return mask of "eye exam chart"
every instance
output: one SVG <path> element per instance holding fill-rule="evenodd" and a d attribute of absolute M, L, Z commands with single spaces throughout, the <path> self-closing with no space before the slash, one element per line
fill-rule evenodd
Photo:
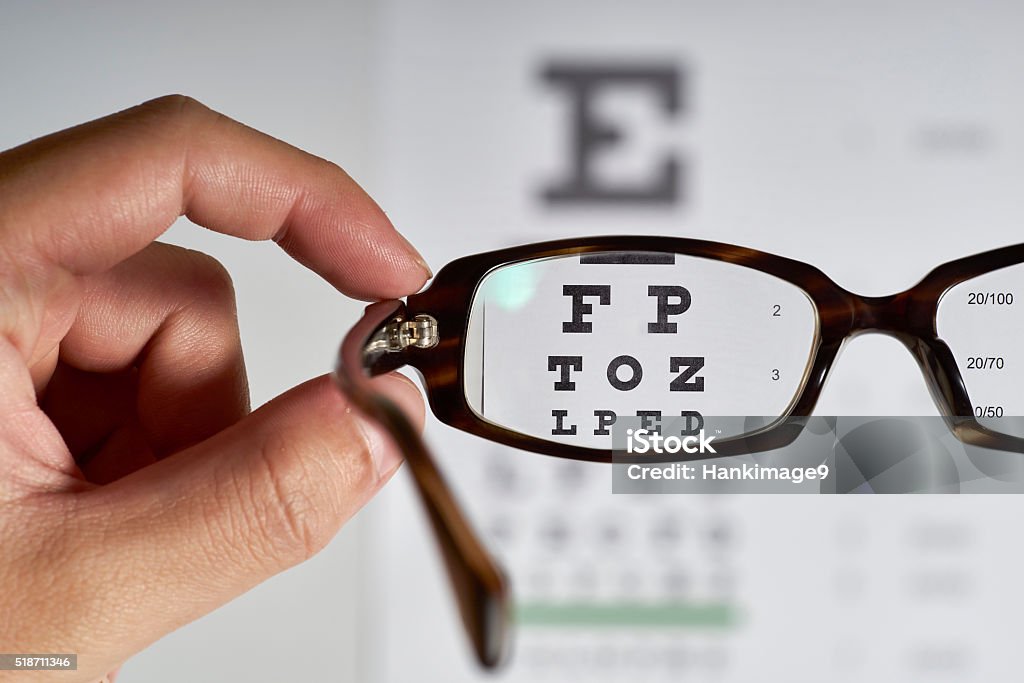
<path fill-rule="evenodd" d="M 435 269 L 462 255 L 535 241 L 598 234 L 654 234 L 693 237 L 744 245 L 815 264 L 845 288 L 874 296 L 910 287 L 938 262 L 1024 240 L 1024 86 L 1018 36 L 1022 10 L 1010 4 L 970 8 L 943 2 L 874 3 L 851 6 L 736 2 L 607 4 L 522 2 L 513 4 L 382 2 L 373 142 L 380 156 L 368 187 Z M 428 412 L 426 438 L 475 524 L 507 568 L 514 586 L 517 633 L 511 665 L 492 679 L 475 669 L 425 518 L 403 472 L 374 504 L 362 611 L 367 624 L 363 669 L 367 681 L 822 681 L 1017 681 L 1018 642 L 1024 627 L 1024 542 L 1019 531 L 1024 502 L 1019 496 L 612 495 L 609 467 L 516 451 L 446 427 Z M 540 410 L 538 428 L 553 429 L 552 409 L 590 408 L 582 428 L 594 430 L 593 406 L 570 392 L 550 394 L 563 368 L 548 369 L 546 357 L 583 356 L 584 368 L 569 380 L 605 382 L 609 360 L 628 354 L 661 383 L 672 382 L 667 357 L 711 355 L 710 339 L 694 352 L 629 347 L 639 339 L 608 331 L 599 339 L 542 342 L 528 325 L 501 325 L 508 356 L 532 347 L 540 360 L 530 376 L 543 406 L 521 382 L 489 386 L 484 400 L 513 417 Z M 865 335 L 843 350 L 815 413 L 826 415 L 933 415 L 937 412 L 912 357 L 894 340 Z M 688 410 L 665 391 L 630 406 L 626 394 L 603 390 L 621 402 L 608 410 Z M 657 322 L 657 299 L 640 290 L 633 300 L 655 306 L 633 317 Z M 573 297 L 553 288 L 562 322 L 571 320 Z M 599 296 L 586 320 L 608 325 Z"/>

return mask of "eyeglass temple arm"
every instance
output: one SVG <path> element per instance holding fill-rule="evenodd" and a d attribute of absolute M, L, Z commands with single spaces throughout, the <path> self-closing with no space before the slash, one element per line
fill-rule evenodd
<path fill-rule="evenodd" d="M 440 547 L 449 578 L 456 595 L 462 621 L 472 641 L 478 661 L 484 668 L 496 668 L 507 654 L 510 631 L 508 586 L 504 574 L 466 519 L 422 438 L 401 410 L 391 401 L 372 390 L 365 378 L 393 370 L 404 365 L 404 354 L 399 350 L 389 352 L 387 338 L 394 330 L 388 326 L 403 320 L 404 304 L 397 300 L 368 305 L 363 318 L 345 338 L 334 376 L 341 389 L 360 410 L 383 427 L 402 451 Z"/>

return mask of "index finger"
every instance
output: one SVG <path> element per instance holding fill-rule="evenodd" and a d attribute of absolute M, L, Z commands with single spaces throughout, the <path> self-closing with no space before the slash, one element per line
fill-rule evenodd
<path fill-rule="evenodd" d="M 392 298 L 415 292 L 430 274 L 426 264 L 368 195 L 338 166 L 227 118 L 186 96 L 168 96 L 34 141 L 0 154 L 0 253 L 33 266 L 32 273 L 63 271 L 78 274 L 101 272 L 145 247 L 182 215 L 214 231 L 254 240 L 273 240 L 344 293 L 363 299 Z"/>

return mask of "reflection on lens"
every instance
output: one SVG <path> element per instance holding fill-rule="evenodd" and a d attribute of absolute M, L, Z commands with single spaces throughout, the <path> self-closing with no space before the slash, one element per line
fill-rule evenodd
<path fill-rule="evenodd" d="M 756 270 L 726 262 L 669 253 L 635 252 L 604 252 L 527 261 L 493 269 L 481 282 L 472 301 L 464 361 L 464 387 L 470 408 L 489 422 L 535 437 L 592 448 L 610 448 L 612 428 L 619 416 L 636 415 L 653 431 L 669 418 L 700 430 L 705 415 L 784 415 L 804 382 L 817 332 L 816 310 L 805 292 L 792 284 Z M 735 420 L 720 437 L 744 434 L 743 420 Z"/>

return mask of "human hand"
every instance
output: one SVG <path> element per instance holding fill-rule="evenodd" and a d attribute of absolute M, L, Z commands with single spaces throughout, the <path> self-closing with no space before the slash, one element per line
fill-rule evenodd
<path fill-rule="evenodd" d="M 189 98 L 166 97 L 0 154 L 0 636 L 0 653 L 79 653 L 77 673 L 38 674 L 33 680 L 96 681 L 150 643 L 318 551 L 394 472 L 401 458 L 387 438 L 352 412 L 326 376 L 306 382 L 250 414 L 231 280 L 218 262 L 200 253 L 152 241 L 180 215 L 216 231 L 252 240 L 272 240 L 346 294 L 366 299 L 399 297 L 419 289 L 430 272 L 369 197 L 338 167 L 225 118 Z M 373 381 L 421 425 L 424 406 L 414 385 L 400 376 L 384 376 Z"/>

